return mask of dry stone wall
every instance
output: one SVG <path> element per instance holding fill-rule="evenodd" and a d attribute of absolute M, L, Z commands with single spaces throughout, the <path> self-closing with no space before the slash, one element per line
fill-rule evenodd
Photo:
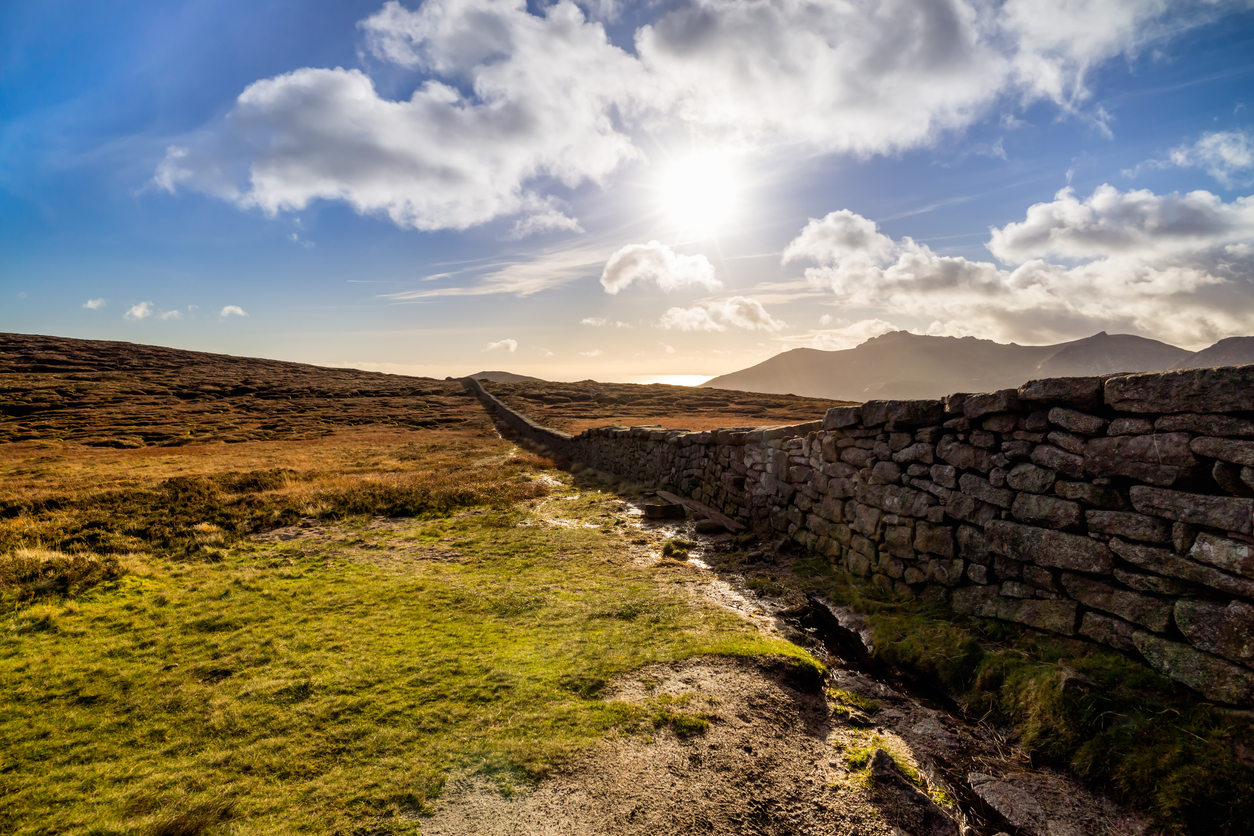
<path fill-rule="evenodd" d="M 959 613 L 996 619 L 1099 643 L 1136 657 L 1218 702 L 1254 705 L 1254 365 L 1144 374 L 1036 380 L 1016 389 L 922 401 L 878 401 L 830 410 L 822 421 L 790 426 L 689 432 L 651 427 L 606 426 L 573 436 L 542 427 L 499 403 L 475 381 L 465 381 L 494 415 L 521 437 L 577 462 L 696 499 L 767 534 L 785 536 L 870 582 L 898 594 L 943 600 Z"/>

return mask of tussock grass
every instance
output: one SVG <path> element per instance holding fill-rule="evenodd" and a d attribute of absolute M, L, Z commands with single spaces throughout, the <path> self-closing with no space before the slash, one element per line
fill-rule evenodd
<path fill-rule="evenodd" d="M 802 585 L 870 616 L 877 652 L 888 663 L 955 697 L 970 713 L 1013 728 L 1033 761 L 1071 770 L 1087 784 L 1149 814 L 1163 832 L 1196 836 L 1235 836 L 1246 833 L 1254 813 L 1254 770 L 1240 755 L 1254 740 L 1254 727 L 1247 716 L 1217 708 L 1187 689 L 1143 665 L 1085 643 L 958 616 L 947 610 L 917 601 L 897 599 L 830 569 L 819 559 L 799 562 L 794 569 Z"/>
<path fill-rule="evenodd" d="M 41 598 L 76 595 L 101 583 L 118 579 L 127 571 L 123 560 L 116 555 L 100 556 L 86 553 L 66 554 L 41 548 L 19 548 L 7 554 L 0 554 L 0 606 L 29 602 Z"/>

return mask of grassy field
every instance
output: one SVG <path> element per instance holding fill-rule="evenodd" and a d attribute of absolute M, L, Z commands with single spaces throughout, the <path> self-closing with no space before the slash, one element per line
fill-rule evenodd
<path fill-rule="evenodd" d="M 572 487 L 569 476 L 500 439 L 479 414 L 468 411 L 449 429 L 326 428 L 319 437 L 168 447 L 110 448 L 59 439 L 0 444 L 0 776 L 0 832 L 20 834 L 418 833 L 422 812 L 454 771 L 484 774 L 506 791 L 555 767 L 605 735 L 649 733 L 660 723 L 689 734 L 703 722 L 679 706 L 618 703 L 599 696 L 607 679 L 643 665 L 704 654 L 781 654 L 811 665 L 793 645 L 765 640 L 737 617 L 693 601 L 670 571 L 641 568 L 626 557 L 623 504 L 612 495 Z"/>

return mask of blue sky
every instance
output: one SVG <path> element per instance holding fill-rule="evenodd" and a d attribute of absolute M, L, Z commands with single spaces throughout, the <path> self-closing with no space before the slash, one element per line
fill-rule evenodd
<path fill-rule="evenodd" d="M 846 348 L 891 329 L 1032 343 L 1057 342 L 1107 329 L 1198 348 L 1254 329 L 1254 14 L 1250 2 L 901 0 L 834 2 L 737 0 L 538 2 L 66 2 L 11 0 L 0 8 L 0 330 L 146 343 L 436 376 L 500 367 L 553 379 L 634 380 L 724 374 L 793 347 Z"/>

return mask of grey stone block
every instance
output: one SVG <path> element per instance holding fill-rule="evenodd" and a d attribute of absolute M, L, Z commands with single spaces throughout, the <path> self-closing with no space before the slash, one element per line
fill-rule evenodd
<path fill-rule="evenodd" d="M 1062 407 L 1055 407 L 1048 412 L 1048 420 L 1053 424 L 1071 432 L 1087 435 L 1096 435 L 1106 426 L 1107 421 L 1101 417 Z"/>
<path fill-rule="evenodd" d="M 992 468 L 992 456 L 988 451 L 974 446 L 959 442 L 955 437 L 947 436 L 939 441 L 936 448 L 936 455 L 945 462 L 959 469 L 974 469 L 985 473 Z"/>
<path fill-rule="evenodd" d="M 1060 529 L 1078 526 L 1083 517 L 1081 508 L 1077 503 L 1046 495 L 1027 493 L 1021 493 L 1016 497 L 1011 508 L 1012 515 L 1018 520 L 1044 525 L 1050 528 Z"/>
<path fill-rule="evenodd" d="M 1079 479 L 1084 475 L 1084 457 L 1069 453 L 1055 446 L 1042 444 L 1033 450 L 1030 458 L 1033 463 L 1039 466 L 1061 472 L 1072 478 Z"/>
<path fill-rule="evenodd" d="M 1191 450 L 1198 455 L 1219 459 L 1224 461 L 1247 466 L 1254 466 L 1254 441 L 1247 441 L 1223 438 L 1205 437 L 1196 437 L 1190 443 Z"/>
<path fill-rule="evenodd" d="M 1155 424 L 1152 420 L 1144 418 L 1121 417 L 1113 420 L 1105 433 L 1109 436 L 1132 435 L 1148 434 L 1154 432 Z"/>
<path fill-rule="evenodd" d="M 1189 437 L 1185 432 L 1090 439 L 1084 447 L 1084 469 L 1088 475 L 1106 477 L 1120 475 L 1166 487 L 1172 484 L 1198 463 L 1191 450 Z"/>
<path fill-rule="evenodd" d="M 1201 650 L 1221 656 L 1249 667 L 1254 663 L 1254 605 L 1241 601 L 1232 601 L 1225 606 L 1213 601 L 1181 599 L 1175 603 L 1175 621 L 1183 634 L 1193 646 Z"/>
<path fill-rule="evenodd" d="M 1132 544 L 1113 538 L 1109 545 L 1113 552 L 1130 563 L 1151 572 L 1200 584 L 1219 591 L 1254 598 L 1254 582 L 1246 578 L 1233 576 L 1212 567 L 1181 556 L 1170 550 Z"/>
<path fill-rule="evenodd" d="M 1113 567 L 1113 557 L 1106 545 L 1086 537 L 994 519 L 985 526 L 985 538 L 989 550 L 1024 562 L 1093 574 L 1108 574 Z"/>
<path fill-rule="evenodd" d="M 822 429 L 827 430 L 832 430 L 855 426 L 862 423 L 862 407 L 836 407 L 828 410 L 823 420 Z"/>
<path fill-rule="evenodd" d="M 1248 366 L 1229 366 L 1131 375 L 1109 378 L 1104 385 L 1103 399 L 1107 405 L 1121 411 L 1139 413 L 1196 412 L 1196 413 L 1249 411 L 1253 408 L 1252 397 L 1254 390 L 1254 365 Z"/>
<path fill-rule="evenodd" d="M 938 465 L 932 465 L 930 471 L 930 475 L 935 482 L 944 487 L 950 489 L 955 489 L 957 486 L 957 469 L 950 465 Z"/>
<path fill-rule="evenodd" d="M 1160 416 L 1155 422 L 1156 431 L 1162 432 L 1183 431 L 1201 435 L 1220 437 L 1254 437 L 1254 422 L 1248 419 L 1224 415 L 1209 415 L 1193 413 L 1180 413 Z"/>
<path fill-rule="evenodd" d="M 1019 407 L 1018 391 L 1014 389 L 1003 389 L 996 392 L 967 396 L 962 405 L 964 417 L 970 421 L 992 413 L 1015 412 Z"/>
<path fill-rule="evenodd" d="M 1132 636 L 1136 630 L 1134 626 L 1113 617 L 1093 612 L 1087 612 L 1082 616 L 1079 632 L 1083 636 L 1126 653 L 1136 653 L 1136 647 L 1132 641 Z"/>
<path fill-rule="evenodd" d="M 1234 704 L 1247 704 L 1254 695 L 1254 674 L 1225 660 L 1202 652 L 1188 645 L 1168 640 L 1145 631 L 1135 631 L 1132 640 L 1137 649 L 1152 666 L 1169 677 L 1184 684 L 1210 698 L 1219 702 Z"/>
<path fill-rule="evenodd" d="M 1047 403 L 1052 402 L 1065 403 L 1085 408 L 1093 407 L 1102 403 L 1102 377 L 1070 377 L 1041 379 L 1030 381 L 1019 388 L 1018 395 L 1023 401 Z"/>
<path fill-rule="evenodd" d="M 953 557 L 955 549 L 954 535 L 951 528 L 944 526 L 936 526 L 924 522 L 920 522 L 915 525 L 913 546 L 915 550 L 927 554 L 931 554 L 949 558 Z"/>
<path fill-rule="evenodd" d="M 988 480 L 972 474 L 963 474 L 959 480 L 959 487 L 963 493 L 985 502 L 1004 508 L 1009 508 L 1014 501 L 1015 495 L 1013 491 L 994 487 Z"/>
<path fill-rule="evenodd" d="M 1057 472 L 1028 463 L 1020 463 L 1010 470 L 1007 476 L 1007 485 L 1014 490 L 1025 491 L 1032 493 L 1047 493 L 1054 484 L 1057 478 Z"/>
<path fill-rule="evenodd" d="M 1248 544 L 1206 533 L 1200 533 L 1189 551 L 1189 557 L 1202 563 L 1208 564 L 1229 573 L 1254 579 L 1254 548 Z"/>
<path fill-rule="evenodd" d="M 1130 500 L 1138 511 L 1156 516 L 1248 534 L 1254 529 L 1254 500 L 1229 497 L 1218 497 L 1180 492 L 1145 486 L 1133 486 L 1129 492 Z"/>
<path fill-rule="evenodd" d="M 1160 518 L 1135 513 L 1097 510 L 1084 512 L 1089 531 L 1134 540 L 1159 543 L 1169 543 L 1172 539 L 1172 525 Z"/>
<path fill-rule="evenodd" d="M 1125 620 L 1160 633 L 1166 631 L 1171 622 L 1172 603 L 1136 592 L 1121 589 L 1077 575 L 1064 573 L 1062 577 L 1062 584 L 1072 598 L 1088 607 L 1116 615 Z"/>
<path fill-rule="evenodd" d="M 1081 482 L 1058 482 L 1055 486 L 1055 493 L 1065 499 L 1081 502 L 1103 509 L 1120 510 L 1125 510 L 1131 507 L 1123 495 L 1116 490 L 1107 486 Z"/>

